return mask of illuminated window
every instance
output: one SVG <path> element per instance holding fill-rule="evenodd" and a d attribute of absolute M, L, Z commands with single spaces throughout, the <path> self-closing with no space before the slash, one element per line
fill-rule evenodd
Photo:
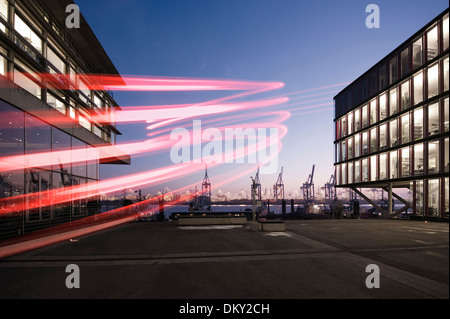
<path fill-rule="evenodd" d="M 60 112 L 64 114 L 66 113 L 66 107 L 64 103 L 53 95 L 54 94 L 48 93 L 47 94 L 47 104 L 48 104 Z"/>
<path fill-rule="evenodd" d="M 354 182 L 357 183 L 361 182 L 360 167 L 360 161 L 358 160 L 359 161 L 355 161 L 355 165 L 354 178 Z"/>
<path fill-rule="evenodd" d="M 357 131 L 361 129 L 361 118 L 360 120 L 361 112 L 359 108 L 356 110 L 355 111 L 355 120 L 354 118 L 355 126 L 355 131 Z"/>
<path fill-rule="evenodd" d="M 348 158 L 351 159 L 353 158 L 353 137 L 352 137 L 347 140 L 348 152 Z"/>
<path fill-rule="evenodd" d="M 413 78 L 414 92 L 414 105 L 415 105 L 423 101 L 423 74 L 421 70 L 420 72 L 416 73 Z"/>
<path fill-rule="evenodd" d="M 353 174 L 354 176 L 353 171 L 353 162 L 349 162 L 351 163 L 348 163 L 348 182 L 349 184 L 354 183 Z"/>
<path fill-rule="evenodd" d="M 437 63 L 432 66 L 428 68 L 428 98 L 435 96 L 439 93 L 438 78 L 438 65 Z"/>
<path fill-rule="evenodd" d="M 440 212 L 440 206 L 439 201 L 440 203 L 439 190 L 439 179 L 432 179 L 428 181 L 428 215 L 431 216 L 439 216 Z"/>
<path fill-rule="evenodd" d="M 421 106 L 421 108 L 414 110 L 414 115 L 413 113 L 414 119 L 414 125 L 413 129 L 414 135 L 414 140 L 417 140 L 423 138 L 423 109 Z"/>
<path fill-rule="evenodd" d="M 347 164 L 345 163 L 343 164 L 342 165 L 342 169 L 341 173 L 342 177 L 342 184 L 347 184 Z"/>
<path fill-rule="evenodd" d="M 448 91 L 449 89 L 449 57 L 447 56 L 443 61 L 443 65 L 444 87 L 444 91 Z"/>
<path fill-rule="evenodd" d="M 393 179 L 397 178 L 398 176 L 398 160 L 397 151 L 391 151 L 390 154 L 389 159 L 390 157 L 390 178 Z"/>
<path fill-rule="evenodd" d="M 377 130 L 376 128 L 372 128 L 370 132 L 370 148 L 372 153 L 378 151 L 377 136 Z"/>
<path fill-rule="evenodd" d="M 401 136 L 402 134 L 401 142 L 402 144 L 406 143 L 410 141 L 410 131 L 409 114 L 407 113 L 401 117 Z"/>
<path fill-rule="evenodd" d="M 449 99 L 448 97 L 444 99 L 444 131 L 447 132 L 449 131 Z"/>
<path fill-rule="evenodd" d="M 0 17 L 7 21 L 8 21 L 8 4 L 7 0 L 0 0 Z M 2 23 L 0 23 L 0 30 L 4 32 L 6 32 L 6 29 L 4 24 Z"/>
<path fill-rule="evenodd" d="M 342 141 L 341 144 L 342 159 L 344 162 L 347 158 L 347 152 L 346 141 Z"/>
<path fill-rule="evenodd" d="M 375 124 L 373 123 L 377 122 L 377 103 L 376 99 L 373 99 L 370 103 L 370 124 Z"/>
<path fill-rule="evenodd" d="M 433 141 L 428 143 L 428 173 L 431 174 L 435 173 L 439 173 L 440 169 L 439 164 L 439 141 Z"/>
<path fill-rule="evenodd" d="M 379 98 L 379 110 L 380 114 L 379 115 L 379 119 L 382 120 L 386 118 L 387 114 L 387 93 L 383 93 Z"/>
<path fill-rule="evenodd" d="M 65 72 L 65 63 L 61 57 L 51 48 L 48 45 L 47 50 L 47 58 L 51 64 L 55 67 L 57 71 L 64 74 Z"/>
<path fill-rule="evenodd" d="M 364 182 L 368 182 L 369 180 L 369 168 L 368 159 L 366 158 L 362 160 L 362 181 Z"/>
<path fill-rule="evenodd" d="M 7 66 L 7 61 L 1 54 L 0 56 L 0 75 L 4 76 L 8 75 L 6 74 Z M 0 52 L 2 52 L 1 49 L 0 47 Z"/>
<path fill-rule="evenodd" d="M 398 145 L 398 127 L 397 120 L 395 119 L 389 122 L 390 142 L 390 147 L 393 147 Z"/>
<path fill-rule="evenodd" d="M 370 173 L 371 181 L 376 181 L 377 179 L 377 156 L 371 156 L 370 159 Z"/>
<path fill-rule="evenodd" d="M 380 150 L 386 149 L 387 147 L 387 124 L 380 125 L 380 129 L 379 127 L 380 133 Z"/>
<path fill-rule="evenodd" d="M 42 41 L 40 37 L 23 21 L 21 17 L 16 14 L 15 13 L 14 21 L 15 25 L 14 26 L 15 30 L 28 42 L 37 50 L 41 53 L 42 53 Z"/>
<path fill-rule="evenodd" d="M 423 144 L 421 143 L 417 144 L 415 144 L 413 149 L 414 155 L 414 175 L 419 175 L 423 174 L 424 167 L 424 163 Z"/>
<path fill-rule="evenodd" d="M 444 141 L 444 171 L 448 173 L 449 171 L 450 162 L 449 161 L 450 152 L 449 147 L 449 139 L 447 136 Z"/>
<path fill-rule="evenodd" d="M 15 83 L 40 99 L 41 97 L 41 89 L 39 85 L 35 82 L 36 78 L 36 74 L 22 64 L 20 64 L 20 66 L 24 71 L 21 70 L 16 67 L 14 69 L 14 81 Z M 19 64 L 19 61 L 15 62 Z"/>
<path fill-rule="evenodd" d="M 86 115 L 79 114 L 79 124 L 85 128 L 89 130 L 91 130 L 91 124 L 89 120 L 88 120 Z"/>
<path fill-rule="evenodd" d="M 389 103 L 390 115 L 392 115 L 398 112 L 397 89 L 398 88 L 394 88 L 389 91 L 390 96 L 389 99 Z"/>
<path fill-rule="evenodd" d="M 401 109 L 404 110 L 410 107 L 410 95 L 409 80 L 408 80 L 401 85 Z"/>
<path fill-rule="evenodd" d="M 362 153 L 363 155 L 367 155 L 369 152 L 368 138 L 369 132 L 367 131 L 362 133 Z"/>
<path fill-rule="evenodd" d="M 439 125 L 440 127 L 439 114 L 439 103 L 437 102 L 428 106 L 428 135 L 433 135 L 438 134 L 440 130 Z"/>
<path fill-rule="evenodd" d="M 379 179 L 382 180 L 387 179 L 387 155 L 385 152 L 384 154 L 380 154 L 379 159 L 380 170 L 379 174 Z"/>
<path fill-rule="evenodd" d="M 367 126 L 368 126 L 369 122 L 368 121 L 368 106 L 367 104 L 362 107 L 362 126 L 363 128 Z"/>
<path fill-rule="evenodd" d="M 410 159 L 409 154 L 410 152 L 409 147 L 408 147 L 401 149 L 401 175 L 402 177 L 406 177 L 410 176 Z"/>
<path fill-rule="evenodd" d="M 359 134 L 355 134 L 354 138 L 355 144 L 355 157 L 359 157 L 361 155 L 360 146 L 361 148 L 360 139 L 360 134 L 358 133 Z"/>
<path fill-rule="evenodd" d="M 427 56 L 428 60 L 430 60 L 437 56 L 439 52 L 438 51 L 438 33 L 437 26 L 436 26 L 431 29 L 431 30 L 427 32 Z"/>
<path fill-rule="evenodd" d="M 445 50 L 449 48 L 449 15 L 446 15 L 443 20 L 443 24 L 442 22 L 443 28 L 443 49 Z"/>
<path fill-rule="evenodd" d="M 353 112 L 352 112 L 348 114 L 348 134 L 352 134 L 353 132 Z"/>

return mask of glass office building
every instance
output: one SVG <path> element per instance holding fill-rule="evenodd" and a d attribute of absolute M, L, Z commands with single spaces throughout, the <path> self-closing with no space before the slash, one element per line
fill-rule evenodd
<path fill-rule="evenodd" d="M 415 215 L 433 218 L 448 218 L 449 212 L 449 13 L 447 9 L 335 96 L 335 174 L 337 187 L 357 189 L 364 188 L 381 188 L 386 190 L 394 188 L 408 188 L 412 196 L 408 204 Z"/>
<path fill-rule="evenodd" d="M 105 157 L 97 147 L 114 145 L 120 132 L 115 128 L 114 113 L 119 107 L 113 98 L 112 93 L 104 90 L 90 90 L 91 85 L 80 75 L 105 74 L 121 77 L 82 16 L 79 28 L 66 29 L 65 22 L 68 14 L 65 9 L 72 1 L 66 0 L 16 1 L 0 0 L 0 158 L 14 156 L 22 168 L 10 171 L 0 168 L 0 239 L 18 235 L 45 227 L 99 213 L 99 195 L 85 198 L 67 196 L 63 202 L 53 203 L 51 197 L 56 193 L 48 191 L 83 185 L 95 185 L 99 179 L 99 163 L 129 164 L 130 159 L 128 155 Z M 38 157 L 45 153 L 51 165 L 45 162 L 30 164 L 28 154 Z M 58 78 L 65 87 L 52 84 L 44 74 L 62 75 Z M 97 114 L 108 118 L 100 122 L 93 120 Z M 11 207 L 26 207 L 22 210 L 12 211 Z"/>

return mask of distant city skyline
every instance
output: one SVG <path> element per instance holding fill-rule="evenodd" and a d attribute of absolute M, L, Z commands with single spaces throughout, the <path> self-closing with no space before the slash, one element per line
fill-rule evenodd
<path fill-rule="evenodd" d="M 264 112 L 287 111 L 290 115 L 280 123 L 288 130 L 281 140 L 281 149 L 278 158 L 278 168 L 274 174 L 260 175 L 263 190 L 272 188 L 282 167 L 286 194 L 299 192 L 315 164 L 314 188 L 320 189 L 334 172 L 333 162 L 334 118 L 333 97 L 348 84 L 407 39 L 413 33 L 449 6 L 447 1 L 436 0 L 427 2 L 413 1 L 375 1 L 380 10 L 380 28 L 366 28 L 366 6 L 371 2 L 351 1 L 199 1 L 145 1 L 141 0 L 91 1 L 81 0 L 76 2 L 85 18 L 119 72 L 125 76 L 164 77 L 282 83 L 284 87 L 229 102 L 289 97 L 289 102 L 240 112 L 242 119 L 236 121 L 236 125 L 258 125 L 258 119 L 271 123 L 275 118 L 264 119 Z M 200 103 L 233 95 L 241 91 L 219 91 L 184 92 L 115 92 L 114 97 L 125 111 L 130 107 L 157 105 Z M 249 163 L 219 164 L 208 169 L 214 194 L 218 189 L 237 195 L 241 190 L 250 191 L 250 176 L 256 174 L 256 165 Z M 168 151 L 146 156 L 132 157 L 130 166 L 100 165 L 101 180 L 173 165 Z M 173 191 L 195 183 L 200 190 L 204 171 L 200 169 L 191 175 L 149 187 L 141 186 L 145 193 L 155 193 L 167 187 Z M 118 137 L 118 143 L 147 140 L 149 122 L 140 123 L 118 123 L 118 128 L 124 135 Z M 228 184 L 215 188 L 229 171 L 250 171 Z M 181 127 L 191 131 L 194 118 L 167 128 Z M 218 116 L 208 118 L 219 120 Z"/>

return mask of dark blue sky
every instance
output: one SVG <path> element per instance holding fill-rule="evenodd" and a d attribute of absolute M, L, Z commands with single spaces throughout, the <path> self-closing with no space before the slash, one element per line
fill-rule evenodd
<path fill-rule="evenodd" d="M 120 73 L 126 75 L 164 76 L 285 82 L 285 88 L 269 93 L 277 95 L 347 82 L 351 82 L 448 7 L 448 0 L 415 1 L 359 0 L 330 1 L 270 0 L 100 0 L 77 0 L 82 13 Z M 283 123 L 289 130 L 288 135 L 282 140 L 283 148 L 279 156 L 279 167 L 284 166 L 284 181 L 287 193 L 296 191 L 307 178 L 313 164 L 316 165 L 316 187 L 324 184 L 333 172 L 333 115 L 332 104 L 311 109 L 314 113 L 294 111 L 289 119 Z M 116 92 L 115 97 L 120 106 L 200 102 L 215 96 L 224 96 L 224 92 L 208 93 L 134 93 Z M 118 176 L 172 164 L 167 152 L 156 156 L 132 159 L 132 166 L 102 166 L 101 177 Z M 119 141 L 146 139 L 146 123 L 141 125 L 118 125 L 123 134 Z M 298 105 L 297 107 L 331 103 L 336 91 L 345 87 L 339 87 L 314 91 L 308 94 L 323 94 L 314 98 L 294 100 L 290 103 L 322 99 L 321 101 Z M 380 29 L 368 29 L 364 23 L 368 14 L 364 11 L 371 2 L 380 7 Z M 248 176 L 226 187 L 222 187 L 224 191 L 248 190 L 250 185 Z M 272 187 L 278 174 L 261 176 L 263 189 Z M 172 190 L 188 181 L 182 180 L 153 188 L 157 189 L 167 186 Z M 212 170 L 210 175 L 213 185 L 216 171 Z"/>

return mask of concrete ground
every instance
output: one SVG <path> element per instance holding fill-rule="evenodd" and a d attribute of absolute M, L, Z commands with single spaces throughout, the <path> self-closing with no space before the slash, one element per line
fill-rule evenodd
<path fill-rule="evenodd" d="M 134 222 L 0 260 L 0 299 L 39 298 L 62 298 L 205 299 L 373 299 L 449 299 L 449 224 L 401 220 L 299 220 L 286 222 L 286 232 L 265 233 L 257 231 L 254 221 L 242 226 L 180 226 L 175 222 L 156 223 Z M 67 288 L 66 279 L 74 274 L 65 271 L 69 263 L 79 266 L 79 288 Z M 366 271 L 366 266 L 376 264 L 380 272 L 379 288 L 367 288 L 366 279 L 376 275 Z"/>

